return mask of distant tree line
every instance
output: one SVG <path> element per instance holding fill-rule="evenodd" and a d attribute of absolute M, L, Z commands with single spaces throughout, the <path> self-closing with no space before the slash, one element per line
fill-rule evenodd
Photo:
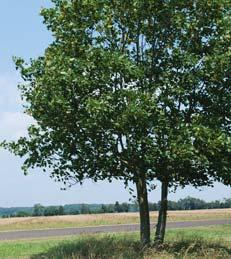
<path fill-rule="evenodd" d="M 124 202 L 120 204 L 117 200 L 114 204 L 73 204 L 61 206 L 44 206 L 40 204 L 35 204 L 33 207 L 17 208 L 0 208 L 0 216 L 4 218 L 5 217 L 16 217 L 39 216 L 44 216 L 67 215 L 89 214 L 106 213 L 111 213 L 134 212 L 138 212 L 139 207 L 137 202 L 129 203 Z M 176 201 L 168 201 L 168 210 L 185 210 L 208 209 L 231 208 L 231 198 L 226 199 L 207 202 L 202 199 L 195 198 L 191 197 L 187 197 Z M 150 211 L 155 211 L 159 210 L 160 206 L 160 202 L 155 203 L 149 203 L 149 207 Z M 7 213 L 8 210 L 11 213 Z"/>

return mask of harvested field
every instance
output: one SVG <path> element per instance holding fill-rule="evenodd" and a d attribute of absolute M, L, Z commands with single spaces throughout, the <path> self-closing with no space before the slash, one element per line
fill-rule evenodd
<path fill-rule="evenodd" d="M 39 229 L 54 228 L 77 227 L 87 226 L 108 225 L 120 224 L 139 223 L 139 213 L 112 213 L 110 214 L 98 214 L 76 215 L 53 216 L 49 217 L 35 217 L 13 218 L 8 218 L 0 219 L 0 231 L 20 230 Z M 213 209 L 209 210 L 202 210 L 180 211 L 168 211 L 168 221 L 185 221 L 198 220 L 229 219 L 231 218 L 231 209 Z M 157 217 L 157 212 L 151 212 L 151 221 L 156 223 Z"/>

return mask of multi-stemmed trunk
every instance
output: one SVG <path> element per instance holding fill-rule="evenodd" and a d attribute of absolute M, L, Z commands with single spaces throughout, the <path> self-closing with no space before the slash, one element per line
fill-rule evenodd
<path fill-rule="evenodd" d="M 148 199 L 147 186 L 146 182 L 145 175 L 141 175 L 137 181 L 136 184 L 137 192 L 137 196 L 139 205 L 140 221 L 140 236 L 142 244 L 147 245 L 150 243 L 150 219 L 149 212 Z"/>
<path fill-rule="evenodd" d="M 138 201 L 139 205 L 140 219 L 140 236 L 142 244 L 146 245 L 150 244 L 150 218 L 149 214 L 148 197 L 146 180 L 145 175 L 141 175 L 137 181 L 136 184 Z M 168 201 L 168 183 L 167 181 L 163 181 L 161 187 L 161 196 L 160 207 L 158 216 L 158 220 L 156 229 L 155 238 L 155 243 L 158 244 L 162 244 L 164 241 L 166 226 L 167 217 Z"/>
<path fill-rule="evenodd" d="M 166 225 L 167 216 L 168 200 L 168 182 L 163 181 L 161 187 L 161 196 L 160 207 L 158 216 L 158 220 L 156 228 L 155 239 L 155 243 L 158 244 L 162 244 L 164 241 Z"/>

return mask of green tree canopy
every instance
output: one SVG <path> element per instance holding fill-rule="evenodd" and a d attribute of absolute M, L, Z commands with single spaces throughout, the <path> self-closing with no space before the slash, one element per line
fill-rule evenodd
<path fill-rule="evenodd" d="M 114 178 L 123 180 L 127 184 L 130 180 L 136 184 L 140 209 L 142 240 L 149 243 L 149 224 L 147 190 L 146 184 L 156 179 L 164 183 L 163 199 L 167 199 L 168 187 L 190 184 L 197 186 L 212 184 L 215 180 L 230 184 L 231 142 L 230 124 L 231 120 L 230 51 L 230 0 L 201 1 L 137 0 L 131 1 L 53 0 L 54 7 L 42 10 L 44 22 L 55 38 L 43 55 L 27 64 L 20 57 L 14 60 L 25 82 L 19 87 L 26 104 L 25 109 L 37 122 L 28 129 L 28 136 L 4 145 L 17 155 L 26 157 L 23 167 L 25 171 L 36 166 L 51 170 L 51 176 L 65 183 L 81 182 L 86 178 L 97 180 Z"/>

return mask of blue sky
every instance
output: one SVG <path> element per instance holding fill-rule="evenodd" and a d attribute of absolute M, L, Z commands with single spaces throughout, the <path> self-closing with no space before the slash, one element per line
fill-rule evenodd
<path fill-rule="evenodd" d="M 20 136 L 25 135 L 27 126 L 33 121 L 30 117 L 26 116 L 23 112 L 19 93 L 17 89 L 17 84 L 21 80 L 15 69 L 14 65 L 12 61 L 12 56 L 20 56 L 26 59 L 33 58 L 41 55 L 46 47 L 53 39 L 42 23 L 42 19 L 39 15 L 40 7 L 47 7 L 51 5 L 50 0 L 6 0 L 0 2 L 0 33 L 1 37 L 0 48 L 0 141 L 4 139 L 15 139 Z M 24 176 L 21 170 L 22 160 L 3 150 L 0 150 L 1 179 L 0 184 L 0 207 L 21 206 L 30 206 L 36 203 L 41 203 L 45 205 L 56 204 L 79 203 L 108 203 L 117 201 L 128 201 L 130 197 L 127 190 L 125 190 L 122 183 L 118 182 L 114 182 L 110 184 L 106 182 L 96 183 L 88 181 L 82 186 L 77 185 L 66 191 L 61 191 L 60 186 L 39 169 L 33 170 L 28 176 Z M 175 200 L 188 196 L 198 197 L 207 200 L 213 200 L 231 197 L 230 189 L 221 184 L 216 184 L 214 188 L 204 188 L 200 191 L 190 187 L 180 190 L 175 193 L 171 193 L 169 198 Z M 158 188 L 150 194 L 150 201 L 158 201 L 160 193 Z"/>

